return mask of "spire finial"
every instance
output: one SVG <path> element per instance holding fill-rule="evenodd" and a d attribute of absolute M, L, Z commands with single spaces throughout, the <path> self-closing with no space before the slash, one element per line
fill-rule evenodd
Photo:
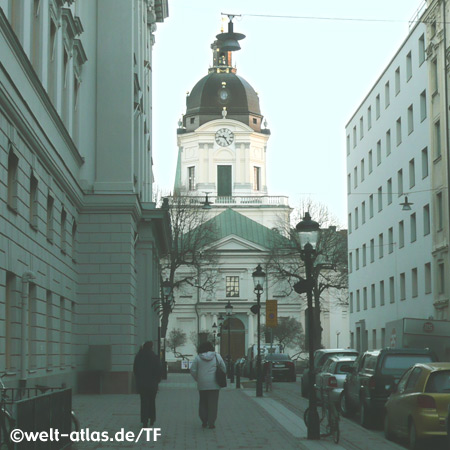
<path fill-rule="evenodd" d="M 222 114 L 222 118 L 225 119 L 227 115 L 227 108 L 225 107 L 223 107 Z"/>

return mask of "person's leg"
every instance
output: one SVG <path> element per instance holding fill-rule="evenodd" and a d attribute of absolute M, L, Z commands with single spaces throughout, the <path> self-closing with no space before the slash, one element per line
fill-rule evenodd
<path fill-rule="evenodd" d="M 215 422 L 217 417 L 218 403 L 219 394 L 219 390 L 218 389 L 216 390 L 212 390 L 208 391 L 208 424 L 210 428 L 214 428 L 215 426 Z"/>
<path fill-rule="evenodd" d="M 149 395 L 148 400 L 149 398 L 148 410 L 150 422 L 150 426 L 154 426 L 153 425 L 156 419 L 156 406 L 155 402 L 157 393 L 157 389 L 152 389 L 149 393 Z"/>
<path fill-rule="evenodd" d="M 203 426 L 206 426 L 208 418 L 208 391 L 199 390 L 199 416 L 202 422 Z"/>
<path fill-rule="evenodd" d="M 140 395 L 140 409 L 141 421 L 144 427 L 146 427 L 147 426 L 148 418 L 147 396 L 145 392 L 141 392 Z"/>

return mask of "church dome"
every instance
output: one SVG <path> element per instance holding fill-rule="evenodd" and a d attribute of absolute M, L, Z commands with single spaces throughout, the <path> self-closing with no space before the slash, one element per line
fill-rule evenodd
<path fill-rule="evenodd" d="M 247 81 L 232 71 L 227 72 L 223 71 L 210 70 L 210 73 L 201 79 L 194 87 L 186 100 L 186 113 L 184 117 L 184 124 L 187 132 L 192 131 L 203 124 L 212 120 L 223 118 L 223 113 L 226 109 L 226 118 L 236 120 L 246 124 L 256 131 L 261 132 L 261 123 L 262 117 L 259 104 L 259 99 L 257 93 Z"/>

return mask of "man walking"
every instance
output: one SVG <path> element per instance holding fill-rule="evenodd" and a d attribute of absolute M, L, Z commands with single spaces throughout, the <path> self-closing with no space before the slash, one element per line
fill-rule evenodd
<path fill-rule="evenodd" d="M 149 419 L 152 427 L 156 419 L 156 410 L 155 401 L 159 383 L 161 379 L 161 367 L 159 358 L 153 351 L 153 341 L 146 341 L 135 357 L 133 370 L 135 377 L 137 389 L 141 400 L 141 421 L 145 429 L 148 425 Z"/>

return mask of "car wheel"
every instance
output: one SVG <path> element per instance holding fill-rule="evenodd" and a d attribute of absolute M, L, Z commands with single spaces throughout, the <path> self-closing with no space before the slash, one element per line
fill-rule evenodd
<path fill-rule="evenodd" d="M 370 424 L 370 416 L 368 408 L 363 399 L 361 399 L 360 404 L 359 415 L 359 419 L 360 425 L 364 427 L 365 428 L 369 428 Z"/>
<path fill-rule="evenodd" d="M 384 435 L 387 440 L 393 440 L 394 436 L 390 428 L 388 414 L 386 411 L 384 421 Z"/>
<path fill-rule="evenodd" d="M 408 448 L 411 450 L 418 450 L 422 448 L 421 441 L 418 439 L 417 434 L 416 428 L 414 422 L 411 420 L 409 427 L 409 443 Z"/>

